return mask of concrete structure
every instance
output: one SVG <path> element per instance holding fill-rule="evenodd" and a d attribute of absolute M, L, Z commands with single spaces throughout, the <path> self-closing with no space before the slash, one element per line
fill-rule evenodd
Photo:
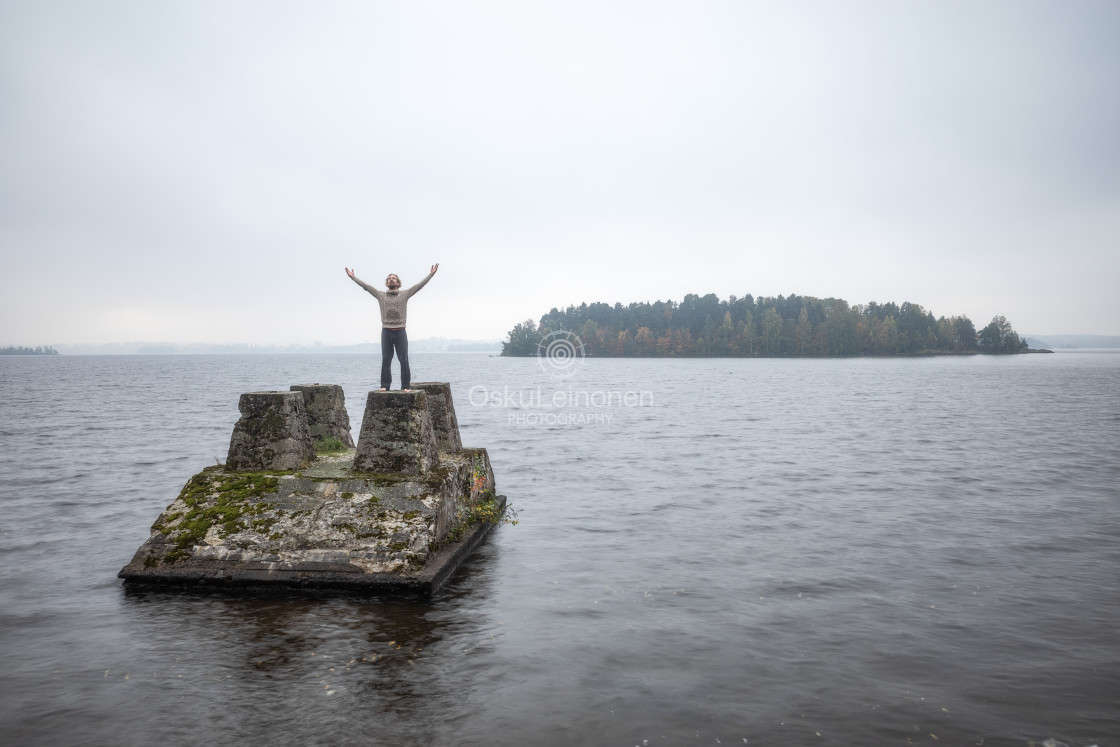
<path fill-rule="evenodd" d="M 370 391 L 368 397 L 353 465 L 356 471 L 376 473 L 392 473 L 416 475 L 428 472 L 439 462 L 439 454 L 433 429 L 427 393 L 423 391 Z"/>
<path fill-rule="evenodd" d="M 317 383 L 291 386 L 291 390 L 303 393 L 308 420 L 313 441 L 322 441 L 328 439 L 336 439 L 349 448 L 354 448 L 349 418 L 345 405 L 345 397 L 342 387 L 338 385 L 324 385 Z"/>
<path fill-rule="evenodd" d="M 315 456 L 303 395 L 297 392 L 268 391 L 242 394 L 239 401 L 240 418 L 234 427 L 226 462 L 228 469 L 244 471 L 275 470 L 296 470 L 307 466 Z"/>
<path fill-rule="evenodd" d="M 433 383 L 434 397 L 427 389 L 410 392 L 370 392 L 357 450 L 312 458 L 301 467 L 259 466 L 271 444 L 311 440 L 304 386 L 325 390 L 324 385 L 300 385 L 291 392 L 250 393 L 242 396 L 242 418 L 235 427 L 230 454 L 246 466 L 211 466 L 192 477 L 154 524 L 151 535 L 118 575 L 130 585 L 278 586 L 292 588 L 340 588 L 363 591 L 410 590 L 433 593 L 502 516 L 506 499 L 496 494 L 493 472 L 485 449 L 438 449 L 436 433 L 443 431 L 443 444 L 461 443 L 448 384 Z M 342 400 L 340 391 L 328 394 L 331 412 Z M 302 432 L 300 438 L 275 436 Z"/>
<path fill-rule="evenodd" d="M 439 452 L 458 452 L 462 450 L 462 445 L 450 385 L 444 382 L 422 382 L 412 384 L 412 389 L 424 391 L 428 396 L 428 409 Z"/>

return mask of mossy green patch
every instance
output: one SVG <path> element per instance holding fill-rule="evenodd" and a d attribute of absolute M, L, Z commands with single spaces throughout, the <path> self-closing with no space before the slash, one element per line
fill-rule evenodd
<path fill-rule="evenodd" d="M 151 528 L 152 531 L 158 531 L 166 536 L 168 534 L 173 530 L 169 527 L 183 515 L 180 513 L 176 512 L 168 514 L 164 518 L 163 516 L 154 523 Z"/>
<path fill-rule="evenodd" d="M 267 534 L 273 526 L 278 520 L 276 517 L 265 517 L 251 522 L 251 528 L 256 532 L 262 534 Z"/>
<path fill-rule="evenodd" d="M 334 454 L 348 451 L 349 449 L 342 441 L 336 438 L 323 438 L 315 441 L 314 448 L 316 454 Z"/>
<path fill-rule="evenodd" d="M 190 555 L 190 548 L 199 543 L 214 526 L 219 526 L 219 535 L 226 536 L 250 528 L 263 533 L 267 532 L 276 520 L 272 518 L 251 519 L 265 511 L 269 506 L 259 498 L 277 490 L 279 480 L 276 473 L 224 473 L 209 468 L 189 479 L 178 498 L 187 508 L 187 512 L 170 514 L 153 525 L 153 529 L 170 536 L 175 547 L 163 556 L 163 563 L 171 563 Z"/>
<path fill-rule="evenodd" d="M 160 562 L 167 564 L 171 564 L 176 562 L 181 559 L 190 557 L 191 553 L 188 549 L 175 549 L 166 553 L 162 558 Z"/>
<path fill-rule="evenodd" d="M 421 479 L 426 480 L 427 476 L 421 476 L 395 472 L 363 472 L 356 470 L 351 470 L 351 475 L 366 480 L 371 483 L 376 487 L 388 487 L 403 482 L 414 482 Z"/>
<path fill-rule="evenodd" d="M 487 523 L 492 525 L 507 524 L 518 524 L 518 511 L 508 504 L 504 508 L 491 491 L 485 489 L 476 500 L 465 503 L 457 509 L 454 520 L 454 524 L 441 542 L 430 545 L 430 549 L 434 551 L 447 545 L 455 543 L 462 539 L 469 528 L 480 523 Z"/>

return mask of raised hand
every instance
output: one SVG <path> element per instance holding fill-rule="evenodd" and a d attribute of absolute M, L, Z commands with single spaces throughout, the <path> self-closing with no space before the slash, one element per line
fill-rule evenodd
<path fill-rule="evenodd" d="M 434 275 L 438 269 L 439 265 L 438 263 L 431 265 L 430 274 Z"/>
<path fill-rule="evenodd" d="M 351 279 L 355 279 L 355 274 L 353 270 L 347 267 L 348 268 L 344 268 L 347 274 Z"/>

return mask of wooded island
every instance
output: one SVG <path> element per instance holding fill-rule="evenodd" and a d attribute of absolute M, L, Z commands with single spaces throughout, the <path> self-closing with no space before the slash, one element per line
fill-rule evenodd
<path fill-rule="evenodd" d="M 502 356 L 536 356 L 541 338 L 562 329 L 578 335 L 585 355 L 626 357 L 811 356 L 875 356 L 984 353 L 997 354 L 1028 352 L 1027 343 L 1003 316 L 997 316 L 978 332 L 968 316 L 938 317 L 914 302 L 852 305 L 842 299 L 792 295 L 755 298 L 749 295 L 721 300 L 714 294 L 687 294 L 681 302 L 666 301 L 606 304 L 599 302 L 548 311 L 537 323 L 530 319 L 516 325 L 503 345 Z"/>

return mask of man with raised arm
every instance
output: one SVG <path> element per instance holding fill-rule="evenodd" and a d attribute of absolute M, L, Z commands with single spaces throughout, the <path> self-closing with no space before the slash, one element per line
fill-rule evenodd
<path fill-rule="evenodd" d="M 344 268 L 348 276 L 356 283 L 376 298 L 380 307 L 382 326 L 381 344 L 382 352 L 382 362 L 380 384 L 380 391 L 387 391 L 391 384 L 391 362 L 395 351 L 401 367 L 402 391 L 410 391 L 411 378 L 408 357 L 408 343 L 405 329 L 408 299 L 422 288 L 434 275 L 439 267 L 438 263 L 431 266 L 429 275 L 413 286 L 405 290 L 400 290 L 401 282 L 397 274 L 390 274 L 385 281 L 388 290 L 382 291 L 371 286 L 359 279 L 351 268 Z"/>

